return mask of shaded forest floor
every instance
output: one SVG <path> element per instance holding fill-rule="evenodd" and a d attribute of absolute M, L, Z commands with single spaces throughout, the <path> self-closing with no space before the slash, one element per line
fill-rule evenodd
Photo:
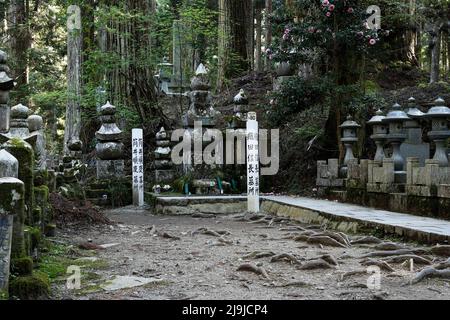
<path fill-rule="evenodd" d="M 61 230 L 55 242 L 69 246 L 77 261 L 86 261 L 86 265 L 82 267 L 81 289 L 73 291 L 65 288 L 66 275 L 53 282 L 53 299 L 182 299 L 331 299 L 337 300 L 352 299 L 450 299 L 450 282 L 443 280 L 425 280 L 415 285 L 406 284 L 416 275 L 410 269 L 409 263 L 390 263 L 394 271 L 381 271 L 380 290 L 372 290 L 367 287 L 368 274 L 367 267 L 362 265 L 362 255 L 375 251 L 375 244 L 356 244 L 345 248 L 294 241 L 292 236 L 303 227 L 318 231 L 319 226 L 305 226 L 292 221 L 280 221 L 267 224 L 239 220 L 236 215 L 226 215 L 207 218 L 196 218 L 189 216 L 153 216 L 148 211 L 123 208 L 106 212 L 108 217 L 117 223 L 111 225 L 89 226 Z M 273 263 L 273 254 L 289 253 L 304 265 L 310 260 L 327 255 L 331 266 L 302 271 L 297 264 L 283 259 Z M 146 285 L 129 288 L 107 290 L 103 287 L 117 276 L 137 277 L 137 281 L 150 281 Z M 266 270 L 267 275 L 237 270 L 245 263 Z M 410 243 L 406 247 L 414 249 L 418 246 Z M 350 240 L 359 239 L 356 235 L 350 235 Z M 254 255 L 258 252 L 263 253 L 261 259 Z M 417 264 L 414 271 L 424 267 Z M 437 262 L 443 258 L 431 257 Z M 224 235 L 219 237 L 214 231 Z M 398 241 L 395 245 L 402 246 Z"/>

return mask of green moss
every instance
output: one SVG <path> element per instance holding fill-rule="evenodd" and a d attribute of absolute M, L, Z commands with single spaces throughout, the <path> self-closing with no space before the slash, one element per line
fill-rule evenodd
<path fill-rule="evenodd" d="M 34 172 L 34 183 L 35 187 L 38 187 L 43 186 L 47 184 L 49 175 L 47 170 L 39 170 Z"/>
<path fill-rule="evenodd" d="M 20 258 L 15 258 L 11 260 L 11 272 L 12 274 L 20 276 L 31 275 L 33 270 L 33 260 L 29 257 L 24 257 Z"/>
<path fill-rule="evenodd" d="M 18 258 L 25 255 L 25 248 L 23 228 L 25 217 L 25 204 L 23 194 L 24 196 L 24 183 L 17 181 L 11 181 L 0 184 L 0 214 L 14 215 L 13 222 L 13 231 L 11 247 L 11 256 L 14 258 Z"/>
<path fill-rule="evenodd" d="M 29 246 L 30 252 L 32 251 L 39 246 L 39 244 L 42 239 L 42 233 L 40 229 L 36 227 L 34 227 L 26 226 L 24 229 L 24 234 L 29 237 L 29 242 L 30 240 Z"/>
<path fill-rule="evenodd" d="M 13 277 L 10 282 L 9 287 L 9 291 L 10 297 L 22 300 L 28 300 L 47 299 L 50 294 L 50 282 L 48 277 L 44 272 L 35 271 L 31 275 L 18 277 Z"/>
<path fill-rule="evenodd" d="M 9 298 L 8 291 L 6 290 L 0 290 L 0 301 L 3 300 L 8 300 Z"/>
<path fill-rule="evenodd" d="M 40 225 L 42 220 L 42 211 L 41 207 L 34 207 L 32 211 L 32 219 L 31 221 L 33 225 Z"/>

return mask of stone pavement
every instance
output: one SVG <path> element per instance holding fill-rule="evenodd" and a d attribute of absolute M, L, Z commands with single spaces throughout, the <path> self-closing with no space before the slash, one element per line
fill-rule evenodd
<path fill-rule="evenodd" d="M 299 197 L 283 196 L 267 196 L 262 199 L 282 204 L 293 206 L 310 210 L 316 212 L 352 220 L 359 221 L 366 223 L 370 223 L 374 225 L 384 225 L 392 227 L 398 230 L 409 230 L 432 235 L 441 236 L 446 238 L 450 238 L 450 221 L 442 220 L 433 218 L 417 216 L 409 214 L 400 213 L 381 210 L 350 204 L 324 200 Z"/>
<path fill-rule="evenodd" d="M 261 196 L 262 205 L 261 211 L 282 216 L 287 216 L 305 223 L 328 223 L 331 227 L 345 231 L 372 231 L 379 230 L 389 234 L 394 234 L 412 240 L 429 243 L 444 243 L 450 241 L 450 221 L 382 210 L 375 209 L 356 205 L 324 200 L 300 197 L 286 196 Z M 224 213 L 224 208 L 230 203 L 237 202 L 241 203 L 241 208 L 245 207 L 246 196 L 201 196 L 179 197 L 163 197 L 157 197 L 159 205 L 168 208 L 164 213 L 170 213 L 169 207 L 177 203 L 183 207 L 192 204 L 208 203 L 208 213 Z M 214 212 L 214 208 L 222 208 L 218 212 Z M 192 208 L 201 212 L 201 207 Z"/>

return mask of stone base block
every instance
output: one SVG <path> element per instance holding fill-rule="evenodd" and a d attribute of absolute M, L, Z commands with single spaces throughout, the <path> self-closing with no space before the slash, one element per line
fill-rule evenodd
<path fill-rule="evenodd" d="M 405 190 L 405 185 L 403 184 L 395 184 L 375 183 L 368 183 L 367 186 L 367 192 L 380 193 L 403 193 Z"/>
<path fill-rule="evenodd" d="M 442 198 L 446 198 L 450 199 L 450 184 L 445 184 L 443 185 L 439 185 L 437 188 L 437 193 L 438 197 Z"/>
<path fill-rule="evenodd" d="M 155 173 L 155 179 L 156 183 L 169 183 L 173 181 L 174 179 L 175 174 L 173 170 L 156 170 Z"/>
<path fill-rule="evenodd" d="M 409 195 L 425 197 L 431 197 L 436 196 L 436 190 L 427 186 L 413 185 L 407 185 L 406 188 L 406 193 Z"/>
<path fill-rule="evenodd" d="M 316 181 L 316 185 L 319 187 L 343 187 L 344 185 L 344 179 L 331 179 L 321 178 L 317 178 Z"/>
<path fill-rule="evenodd" d="M 120 178 L 124 176 L 124 160 L 97 160 L 97 179 L 103 179 Z"/>

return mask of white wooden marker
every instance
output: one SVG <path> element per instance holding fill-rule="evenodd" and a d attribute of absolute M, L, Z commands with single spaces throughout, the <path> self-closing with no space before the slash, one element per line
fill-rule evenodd
<path fill-rule="evenodd" d="M 249 112 L 247 122 L 247 186 L 248 208 L 248 212 L 258 213 L 260 209 L 259 202 L 259 174 L 260 170 L 259 165 L 259 146 L 258 142 L 259 136 L 259 130 L 255 112 Z"/>
<path fill-rule="evenodd" d="M 143 129 L 132 129 L 132 168 L 133 190 L 133 205 L 140 207 L 144 205 L 144 172 L 143 149 Z"/>

